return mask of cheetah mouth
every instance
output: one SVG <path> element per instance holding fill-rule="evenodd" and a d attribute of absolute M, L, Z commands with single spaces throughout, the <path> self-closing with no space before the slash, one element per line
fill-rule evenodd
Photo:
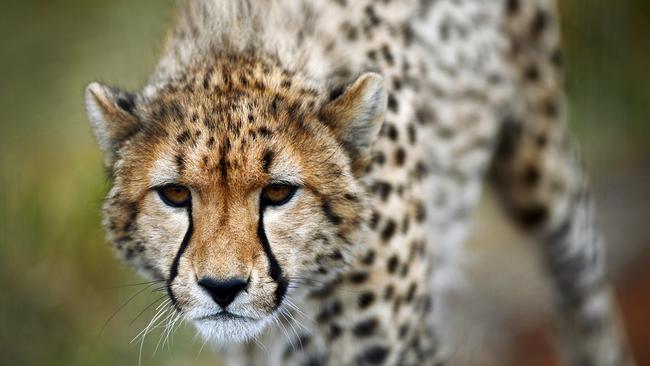
<path fill-rule="evenodd" d="M 241 321 L 256 321 L 258 320 L 251 317 L 236 314 L 226 311 L 221 311 L 219 312 L 203 316 L 193 319 L 195 321 L 225 321 L 230 320 L 230 321 L 234 320 Z"/>
<path fill-rule="evenodd" d="M 241 343 L 251 340 L 262 332 L 269 323 L 268 317 L 258 318 L 237 314 L 227 311 L 220 311 L 218 312 L 212 312 L 208 314 L 190 318 L 195 328 L 202 337 L 217 344 Z"/>

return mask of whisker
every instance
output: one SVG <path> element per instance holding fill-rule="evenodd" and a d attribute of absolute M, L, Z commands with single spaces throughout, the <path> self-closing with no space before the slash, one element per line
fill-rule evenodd
<path fill-rule="evenodd" d="M 100 287 L 96 289 L 98 290 L 104 290 L 117 289 L 131 287 L 146 285 L 147 285 L 164 282 L 164 280 L 154 280 L 152 281 L 151 281 L 136 283 L 121 285 L 112 286 Z"/>
<path fill-rule="evenodd" d="M 143 313 L 149 309 L 154 305 L 167 297 L 167 295 L 163 295 L 144 308 L 141 312 L 139 312 L 137 316 L 131 321 L 129 325 L 133 325 L 133 324 Z"/>
<path fill-rule="evenodd" d="M 168 300 L 163 302 L 156 307 L 157 312 L 145 328 L 137 335 L 131 340 L 132 344 L 136 339 L 141 338 L 139 349 L 138 361 L 138 365 L 140 366 L 141 364 L 143 345 L 144 347 L 144 341 L 149 332 L 161 323 L 155 324 L 161 317 L 166 315 L 170 310 L 173 310 L 173 308 L 167 307 L 172 301 L 168 299 Z"/>
<path fill-rule="evenodd" d="M 136 297 L 143 292 L 152 286 L 153 286 L 154 283 L 150 283 L 145 287 L 139 290 L 126 301 L 118 307 L 106 321 L 101 328 L 99 334 L 101 335 L 110 321 L 123 309 Z"/>

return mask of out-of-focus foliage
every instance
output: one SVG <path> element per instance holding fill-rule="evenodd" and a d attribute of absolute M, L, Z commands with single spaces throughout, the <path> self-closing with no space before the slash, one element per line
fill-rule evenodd
<path fill-rule="evenodd" d="M 147 323 L 153 314 L 153 306 L 132 323 L 143 309 L 163 294 L 147 289 L 112 317 L 117 308 L 145 286 L 108 288 L 142 281 L 114 259 L 103 239 L 99 213 L 102 197 L 107 188 L 101 165 L 101 158 L 87 123 L 83 106 L 83 87 L 95 78 L 133 90 L 141 86 L 155 62 L 174 4 L 171 0 L 105 1 L 73 0 L 26 0 L 4 3 L 0 16 L 0 194 L 0 364 L 42 365 L 135 364 L 138 360 L 138 343 L 128 343 Z M 562 2 L 572 125 L 593 166 L 602 169 L 646 151 L 650 137 L 650 41 L 650 3 L 645 0 L 573 0 Z M 213 356 L 207 349 L 197 357 L 202 345 L 189 330 L 181 330 L 174 338 L 173 352 L 159 349 L 152 357 L 160 333 L 155 331 L 144 345 L 142 364 L 183 364 L 196 359 L 196 364 L 208 364 Z"/>
<path fill-rule="evenodd" d="M 618 163 L 620 159 L 632 158 L 647 151 L 650 140 L 650 44 L 650 2 L 643 0 L 560 0 L 567 72 L 567 83 L 570 100 L 570 121 L 591 163 L 601 169 Z"/>

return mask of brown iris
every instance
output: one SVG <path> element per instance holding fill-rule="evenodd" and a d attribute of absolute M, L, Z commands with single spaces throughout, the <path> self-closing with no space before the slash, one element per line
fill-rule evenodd
<path fill-rule="evenodd" d="M 296 188 L 295 186 L 284 184 L 272 184 L 262 189 L 262 200 L 265 204 L 270 205 L 278 206 L 283 204 L 289 201 L 295 192 Z"/>
<path fill-rule="evenodd" d="M 168 185 L 158 189 L 158 192 L 162 200 L 168 205 L 174 207 L 183 207 L 188 205 L 190 200 L 191 196 L 189 189 L 183 186 L 177 185 Z"/>

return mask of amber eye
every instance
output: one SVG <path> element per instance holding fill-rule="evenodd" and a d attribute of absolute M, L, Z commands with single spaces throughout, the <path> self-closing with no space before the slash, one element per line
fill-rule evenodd
<path fill-rule="evenodd" d="M 284 184 L 272 184 L 262 189 L 262 202 L 267 205 L 277 206 L 282 205 L 288 202 L 292 197 L 296 190 L 295 186 Z"/>
<path fill-rule="evenodd" d="M 178 185 L 168 185 L 158 189 L 159 196 L 160 196 L 163 202 L 170 206 L 175 207 L 183 207 L 188 205 L 190 201 L 191 195 L 189 189 L 185 187 Z"/>

